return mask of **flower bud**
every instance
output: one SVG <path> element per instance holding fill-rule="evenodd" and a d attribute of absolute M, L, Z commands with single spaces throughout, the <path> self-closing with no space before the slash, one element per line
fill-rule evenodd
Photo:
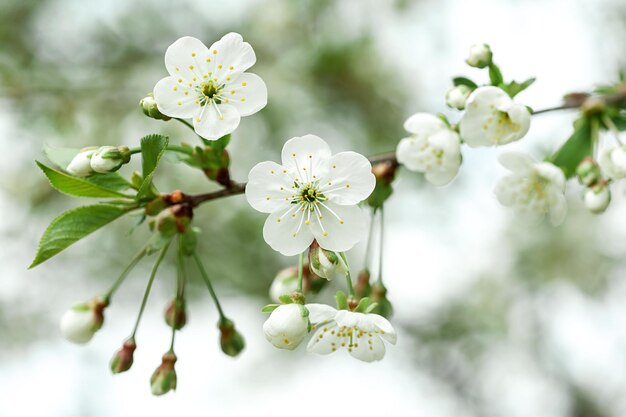
<path fill-rule="evenodd" d="M 599 181 L 602 177 L 602 174 L 600 168 L 596 162 L 591 157 L 587 157 L 581 161 L 576 170 L 577 176 L 580 183 L 588 187 L 593 185 Z"/>
<path fill-rule="evenodd" d="M 381 282 L 377 282 L 372 285 L 372 290 L 370 298 L 372 302 L 376 303 L 376 308 L 372 312 L 380 315 L 387 318 L 391 317 L 393 313 L 393 307 L 391 303 L 387 298 L 387 289 Z"/>
<path fill-rule="evenodd" d="M 71 342 L 78 344 L 84 344 L 88 342 L 98 330 L 102 327 L 104 320 L 103 312 L 109 301 L 104 300 L 97 296 L 96 298 L 87 303 L 78 304 L 66 311 L 61 320 L 60 325 L 61 332 L 64 338 Z"/>
<path fill-rule="evenodd" d="M 158 215 L 155 220 L 156 229 L 162 236 L 172 236 L 178 233 L 185 233 L 189 227 L 193 216 L 193 212 L 190 206 L 186 204 L 176 204 L 162 211 Z"/>
<path fill-rule="evenodd" d="M 266 339 L 276 347 L 281 349 L 294 350 L 304 339 L 308 331 L 308 312 L 305 307 L 299 304 L 285 304 L 277 307 L 263 325 L 263 329 Z"/>
<path fill-rule="evenodd" d="M 91 166 L 91 158 L 93 153 L 99 148 L 95 147 L 82 148 L 79 153 L 73 158 L 67 167 L 66 170 L 69 174 L 80 177 L 85 177 L 90 175 L 94 172 Z"/>
<path fill-rule="evenodd" d="M 598 162 L 603 174 L 612 179 L 620 179 L 626 177 L 626 147 L 622 146 L 610 146 L 602 149 L 599 154 Z"/>
<path fill-rule="evenodd" d="M 152 394 L 157 396 L 162 395 L 170 391 L 171 390 L 176 390 L 177 380 L 176 372 L 174 366 L 177 359 L 176 355 L 171 351 L 163 355 L 161 365 L 155 370 L 150 380 Z"/>
<path fill-rule="evenodd" d="M 117 147 L 109 146 L 102 146 L 93 153 L 90 161 L 91 169 L 96 172 L 101 173 L 108 173 L 116 171 L 124 164 L 128 163 L 130 160 L 130 153 L 128 147 L 124 146 Z"/>
<path fill-rule="evenodd" d="M 583 197 L 584 203 L 587 209 L 591 212 L 595 214 L 599 214 L 604 212 L 608 206 L 610 202 L 611 198 L 610 190 L 608 185 L 606 181 L 602 181 L 594 186 L 586 190 Z"/>
<path fill-rule="evenodd" d="M 136 346 L 134 339 L 127 339 L 124 343 L 121 349 L 116 352 L 111 360 L 110 365 L 111 371 L 115 374 L 121 373 L 126 371 L 130 369 L 133 363 L 133 357 Z"/>
<path fill-rule="evenodd" d="M 341 255 L 335 252 L 324 249 L 320 247 L 317 241 L 313 241 L 309 249 L 309 265 L 311 272 L 312 272 L 322 278 L 330 280 L 338 276 L 346 276 L 348 273 L 348 267 L 345 261 Z"/>
<path fill-rule="evenodd" d="M 175 298 L 176 299 L 171 300 L 167 307 L 165 311 L 165 320 L 168 326 L 172 327 L 176 330 L 181 330 L 185 325 L 187 321 L 186 306 L 184 300 L 179 299 Z"/>
<path fill-rule="evenodd" d="M 152 95 L 149 95 L 141 99 L 139 104 L 142 110 L 146 116 L 159 120 L 167 121 L 171 119 L 171 118 L 161 113 L 158 108 L 155 100 Z"/>
<path fill-rule="evenodd" d="M 357 277 L 356 284 L 355 282 L 354 288 L 356 295 L 359 299 L 370 296 L 372 289 L 370 283 L 370 275 L 369 270 L 365 269 L 360 271 Z"/>
<path fill-rule="evenodd" d="M 235 328 L 234 322 L 230 320 L 226 319 L 219 322 L 218 327 L 220 331 L 220 345 L 223 352 L 227 355 L 233 357 L 237 356 L 245 347 L 245 342 L 243 337 Z"/>
<path fill-rule="evenodd" d="M 469 55 L 467 59 L 466 58 L 466 63 L 470 66 L 478 68 L 485 68 L 491 64 L 493 55 L 489 45 L 485 44 L 477 44 L 472 46 L 471 46 Z"/>
<path fill-rule="evenodd" d="M 279 272 L 274 279 L 270 287 L 269 294 L 271 299 L 279 304 L 280 300 L 279 297 L 283 295 L 287 295 L 296 291 L 298 284 L 298 267 L 288 267 Z"/>
<path fill-rule="evenodd" d="M 446 104 L 451 108 L 459 110 L 464 110 L 467 99 L 471 93 L 472 89 L 465 85 L 458 85 L 452 87 L 447 91 L 446 96 Z"/>

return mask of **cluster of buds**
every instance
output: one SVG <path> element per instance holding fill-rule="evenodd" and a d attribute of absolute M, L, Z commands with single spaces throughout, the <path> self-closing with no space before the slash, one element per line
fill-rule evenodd
<path fill-rule="evenodd" d="M 590 156 L 581 161 L 577 168 L 576 172 L 579 182 L 586 187 L 583 196 L 583 200 L 586 207 L 590 212 L 597 214 L 603 213 L 607 208 L 610 203 L 611 197 L 609 186 L 609 181 L 602 176 L 602 172 L 599 165 Z"/>
<path fill-rule="evenodd" d="M 81 149 L 79 153 L 74 157 L 65 170 L 75 176 L 84 177 L 89 176 L 95 173 L 100 173 L 104 174 L 117 171 L 120 167 L 130 161 L 131 155 L 129 148 L 126 146 L 103 146 L 99 147 L 90 147 Z"/>
<path fill-rule="evenodd" d="M 62 335 L 69 341 L 79 344 L 84 344 L 91 340 L 94 335 L 102 326 L 104 322 L 104 310 L 108 305 L 108 300 L 101 297 L 97 297 L 90 301 L 85 303 L 76 304 L 65 313 L 61 320 L 60 327 Z"/>

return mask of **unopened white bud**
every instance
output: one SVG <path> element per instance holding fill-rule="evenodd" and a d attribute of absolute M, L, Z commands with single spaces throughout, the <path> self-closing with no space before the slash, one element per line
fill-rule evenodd
<path fill-rule="evenodd" d="M 67 167 L 66 170 L 69 174 L 80 177 L 85 177 L 90 175 L 94 172 L 91 166 L 91 158 L 94 153 L 97 149 L 97 147 L 88 147 L 81 150 L 71 161 Z"/>
<path fill-rule="evenodd" d="M 293 350 L 303 341 L 307 334 L 309 324 L 307 311 L 305 307 L 299 304 L 285 304 L 277 307 L 263 325 L 263 331 L 268 341 L 278 348 L 282 349 Z"/>
<path fill-rule="evenodd" d="M 61 332 L 64 338 L 71 342 L 78 344 L 86 344 L 102 326 L 104 320 L 103 311 L 107 304 L 107 302 L 100 299 L 96 299 L 90 302 L 78 304 L 66 311 L 61 320 L 60 325 Z"/>
<path fill-rule="evenodd" d="M 468 96 L 471 94 L 472 90 L 471 88 L 465 85 L 457 85 L 459 86 L 454 86 L 449 89 L 446 94 L 446 104 L 451 108 L 459 110 L 464 110 L 465 106 Z"/>
<path fill-rule="evenodd" d="M 593 187 L 586 190 L 583 197 L 584 203 L 587 209 L 591 212 L 597 214 L 604 212 L 607 208 L 611 200 L 611 196 L 609 188 L 607 184 L 600 184 L 597 186 Z"/>
<path fill-rule="evenodd" d="M 347 264 L 341 255 L 333 251 L 327 250 L 320 247 L 315 240 L 309 250 L 309 264 L 311 272 L 312 272 L 320 277 L 328 280 L 332 280 L 336 277 L 345 277 L 349 272 Z"/>
<path fill-rule="evenodd" d="M 108 173 L 116 171 L 124 164 L 130 160 L 130 153 L 127 147 L 123 146 L 122 147 L 102 146 L 95 151 L 91 157 L 90 165 L 93 171 L 100 173 Z"/>
<path fill-rule="evenodd" d="M 493 54 L 488 44 L 477 44 L 472 46 L 471 46 L 469 55 L 465 62 L 472 67 L 481 68 L 485 68 L 492 62 L 492 58 Z"/>
<path fill-rule="evenodd" d="M 626 149 L 622 146 L 611 146 L 603 149 L 600 152 L 598 160 L 602 173 L 612 179 L 620 179 L 626 177 Z"/>
<path fill-rule="evenodd" d="M 280 303 L 279 297 L 283 295 L 288 295 L 296 291 L 298 284 L 298 267 L 288 267 L 279 272 L 274 279 L 270 287 L 269 294 L 271 299 L 275 302 Z"/>

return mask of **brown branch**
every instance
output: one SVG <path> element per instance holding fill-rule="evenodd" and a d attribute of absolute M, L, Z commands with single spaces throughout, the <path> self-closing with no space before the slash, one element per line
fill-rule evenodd
<path fill-rule="evenodd" d="M 566 96 L 565 101 L 563 105 L 533 111 L 532 114 L 535 115 L 562 110 L 584 108 L 589 106 L 606 105 L 612 105 L 626 102 L 626 85 L 620 91 L 614 94 L 603 96 L 592 96 L 587 93 L 573 93 Z M 241 183 L 231 182 L 229 187 L 213 192 L 185 196 L 186 201 L 190 203 L 194 208 L 205 202 L 233 195 L 241 194 L 245 192 L 246 183 Z M 397 163 L 394 151 L 371 156 L 369 159 L 373 166 L 379 165 L 385 163 L 390 163 L 397 167 Z"/>

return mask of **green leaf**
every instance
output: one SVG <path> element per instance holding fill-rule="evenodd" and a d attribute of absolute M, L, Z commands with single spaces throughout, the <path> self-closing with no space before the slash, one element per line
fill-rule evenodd
<path fill-rule="evenodd" d="M 347 297 L 345 293 L 341 291 L 337 291 L 335 298 L 338 310 L 347 310 L 348 308 Z"/>
<path fill-rule="evenodd" d="M 36 160 L 37 164 L 49 180 L 51 186 L 60 192 L 71 196 L 101 198 L 133 198 L 117 191 L 128 187 L 128 183 L 118 176 L 113 179 L 104 178 L 109 175 L 97 175 L 89 178 L 75 177 L 60 171 L 55 170 Z"/>
<path fill-rule="evenodd" d="M 67 167 L 72 160 L 80 151 L 80 149 L 70 148 L 55 148 L 45 145 L 44 148 L 44 153 L 49 160 L 55 165 L 63 170 Z"/>
<path fill-rule="evenodd" d="M 478 86 L 475 82 L 468 78 L 464 77 L 456 77 L 451 81 L 453 81 L 453 85 L 456 86 L 463 85 L 471 88 L 472 89 L 476 89 L 479 87 Z"/>
<path fill-rule="evenodd" d="M 592 121 L 585 118 L 581 118 L 575 122 L 575 130 L 568 140 L 560 147 L 550 159 L 553 164 L 561 168 L 567 178 L 574 176 L 578 165 L 584 158 L 593 154 L 592 127 Z"/>
<path fill-rule="evenodd" d="M 489 65 L 489 75 L 491 83 L 494 86 L 499 86 L 504 82 L 503 77 L 501 72 L 499 68 L 495 63 L 491 62 Z"/>
<path fill-rule="evenodd" d="M 96 205 L 84 206 L 67 211 L 52 221 L 42 236 L 37 253 L 29 268 L 32 268 L 46 261 L 74 243 L 128 212 L 128 208 L 121 207 L 116 205 L 102 204 Z"/>
<path fill-rule="evenodd" d="M 533 77 L 528 79 L 521 83 L 517 83 L 516 81 L 512 81 L 508 84 L 502 87 L 508 93 L 510 97 L 514 97 L 518 94 L 526 89 L 535 82 L 536 78 Z"/>
<path fill-rule="evenodd" d="M 146 196 L 152 191 L 152 179 L 156 168 L 169 142 L 168 137 L 160 134 L 153 134 L 143 137 L 141 140 L 142 170 L 143 182 L 138 191 L 137 196 L 139 198 Z"/>
<path fill-rule="evenodd" d="M 262 308 L 261 312 L 267 313 L 271 313 L 272 312 L 277 308 L 279 307 L 279 304 L 268 304 Z"/>

